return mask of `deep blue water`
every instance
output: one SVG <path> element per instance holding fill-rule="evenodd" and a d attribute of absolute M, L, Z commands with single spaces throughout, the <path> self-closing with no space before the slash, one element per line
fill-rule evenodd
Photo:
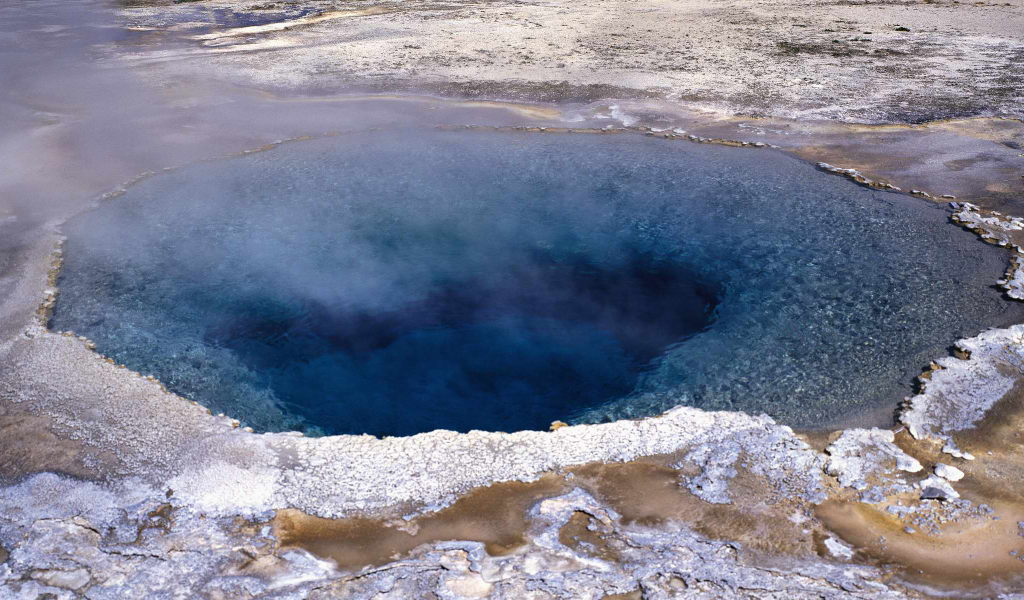
<path fill-rule="evenodd" d="M 138 183 L 127 194 L 67 223 L 66 263 L 52 327 L 91 337 L 104 354 L 163 381 L 173 390 L 263 430 L 299 428 L 314 432 L 404 435 L 435 429 L 544 430 L 555 419 L 593 421 L 658 413 L 678 403 L 769 413 L 796 425 L 819 426 L 900 400 L 917 371 L 959 337 L 1021 318 L 990 286 L 1002 270 L 1002 255 L 948 224 L 945 210 L 914 199 L 865 189 L 776 153 L 618 136 L 412 132 L 365 134 L 296 144 L 241 159 L 202 164 Z"/>

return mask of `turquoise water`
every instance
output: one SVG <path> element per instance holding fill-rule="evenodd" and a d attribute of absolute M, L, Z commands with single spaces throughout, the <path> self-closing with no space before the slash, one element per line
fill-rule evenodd
<path fill-rule="evenodd" d="M 949 224 L 944 208 L 898 195 L 865 189 L 777 153 L 618 136 L 410 132 L 365 134 L 295 144 L 240 159 L 202 164 L 141 182 L 119 198 L 68 223 L 65 267 L 52 327 L 89 336 L 104 354 L 161 380 L 175 391 L 262 430 L 303 429 L 311 432 L 404 435 L 435 429 L 544 430 L 555 419 L 591 422 L 655 414 L 677 404 L 767 413 L 799 426 L 822 426 L 896 402 L 909 393 L 912 377 L 957 338 L 1021 318 L 992 288 L 1006 257 Z"/>

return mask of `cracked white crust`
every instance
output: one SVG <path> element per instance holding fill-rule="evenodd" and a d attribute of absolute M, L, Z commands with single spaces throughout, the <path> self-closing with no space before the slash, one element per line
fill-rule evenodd
<path fill-rule="evenodd" d="M 741 589 L 745 598 L 820 598 L 852 593 L 864 598 L 902 598 L 902 593 L 874 580 L 881 575 L 875 568 L 810 559 L 782 567 L 765 568 L 742 563 L 736 543 L 708 539 L 679 522 L 668 528 L 623 523 L 619 515 L 579 488 L 539 503 L 530 511 L 528 543 L 508 556 L 490 556 L 479 542 L 437 542 L 421 546 L 400 560 L 347 573 L 300 550 L 280 549 L 267 527 L 238 528 L 231 519 L 212 519 L 191 508 L 168 504 L 154 490 L 132 481 L 114 490 L 43 473 L 0 493 L 0 537 L 11 545 L 11 556 L 0 567 L 0 599 L 31 597 L 47 593 L 63 600 L 86 592 L 89 598 L 255 597 L 260 598 L 423 598 L 435 594 L 441 598 L 550 598 L 594 599 L 641 590 L 645 598 L 688 598 L 731 597 Z M 611 561 L 562 544 L 558 531 L 577 513 L 585 513 L 621 558 Z M 45 495 L 50 502 L 33 503 Z"/>

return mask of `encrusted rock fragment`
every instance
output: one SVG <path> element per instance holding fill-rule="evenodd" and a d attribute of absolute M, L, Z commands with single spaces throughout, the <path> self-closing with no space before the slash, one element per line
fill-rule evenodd
<path fill-rule="evenodd" d="M 853 548 L 848 544 L 834 537 L 825 538 L 824 544 L 828 550 L 834 557 L 848 559 L 852 558 L 854 553 Z"/>
<path fill-rule="evenodd" d="M 935 475 L 952 482 L 958 481 L 964 477 L 964 472 L 955 467 L 941 463 L 937 463 L 934 468 Z"/>
<path fill-rule="evenodd" d="M 697 446 L 686 455 L 685 460 L 700 467 L 701 474 L 691 478 L 684 478 L 683 482 L 693 494 L 710 503 L 717 504 L 728 504 L 732 502 L 728 489 L 729 483 L 737 474 L 737 465 L 741 464 L 752 472 L 767 478 L 780 493 L 812 502 L 821 502 L 825 497 L 820 481 L 822 457 L 796 436 L 791 428 L 779 425 L 765 415 L 756 418 L 757 425 L 720 432 Z"/>
<path fill-rule="evenodd" d="M 936 499 L 944 501 L 948 501 L 959 498 L 959 493 L 955 491 L 948 481 L 934 475 L 933 474 L 918 484 L 922 490 L 921 499 Z"/>
<path fill-rule="evenodd" d="M 963 451 L 958 447 L 956 443 L 952 438 L 948 438 L 942 448 L 942 452 L 948 454 L 957 458 L 961 458 L 965 460 L 972 461 L 976 459 L 971 453 Z"/>
<path fill-rule="evenodd" d="M 839 480 L 840 485 L 858 490 L 865 490 L 869 486 L 867 479 L 873 476 L 891 474 L 895 469 L 911 473 L 920 471 L 923 467 L 918 460 L 906 454 L 894 443 L 895 435 L 891 430 L 874 429 L 853 429 L 844 431 L 841 436 L 826 448 L 826 452 L 830 457 L 825 467 L 826 472 Z"/>

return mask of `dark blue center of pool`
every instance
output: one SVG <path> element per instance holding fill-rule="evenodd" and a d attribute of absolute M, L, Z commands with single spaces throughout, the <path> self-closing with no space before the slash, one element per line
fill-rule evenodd
<path fill-rule="evenodd" d="M 292 145 L 241 159 L 201 164 L 139 183 L 122 196 L 68 223 L 65 265 L 53 328 L 90 336 L 104 354 L 162 380 L 170 389 L 263 430 L 298 428 L 313 432 L 405 435 L 434 429 L 543 430 L 555 419 L 586 421 L 655 414 L 676 404 L 768 412 L 797 425 L 816 425 L 895 403 L 907 393 L 912 376 L 957 338 L 1019 318 L 988 286 L 1002 269 L 1001 255 L 947 224 L 944 210 L 910 198 L 863 189 L 774 152 L 711 147 L 622 136 L 414 132 L 406 134 L 363 134 Z"/>
<path fill-rule="evenodd" d="M 374 433 L 413 434 L 431 422 L 462 430 L 474 428 L 542 427 L 577 409 L 629 394 L 636 384 L 637 374 L 669 345 L 701 330 L 708 324 L 717 292 L 682 266 L 650 257 L 630 256 L 611 264 L 593 264 L 571 257 L 560 260 L 546 252 L 507 249 L 501 254 L 491 254 L 471 269 L 468 258 L 454 256 L 450 245 L 459 238 L 443 234 L 417 250 L 418 254 L 466 265 L 397 302 L 315 298 L 245 292 L 225 303 L 223 289 L 209 300 L 220 308 L 210 311 L 203 343 L 232 351 L 246 367 L 264 375 L 269 386 L 309 421 L 338 430 L 365 428 Z M 344 287 L 343 280 L 330 280 L 332 286 Z M 446 248 L 439 256 L 437 242 Z"/>

